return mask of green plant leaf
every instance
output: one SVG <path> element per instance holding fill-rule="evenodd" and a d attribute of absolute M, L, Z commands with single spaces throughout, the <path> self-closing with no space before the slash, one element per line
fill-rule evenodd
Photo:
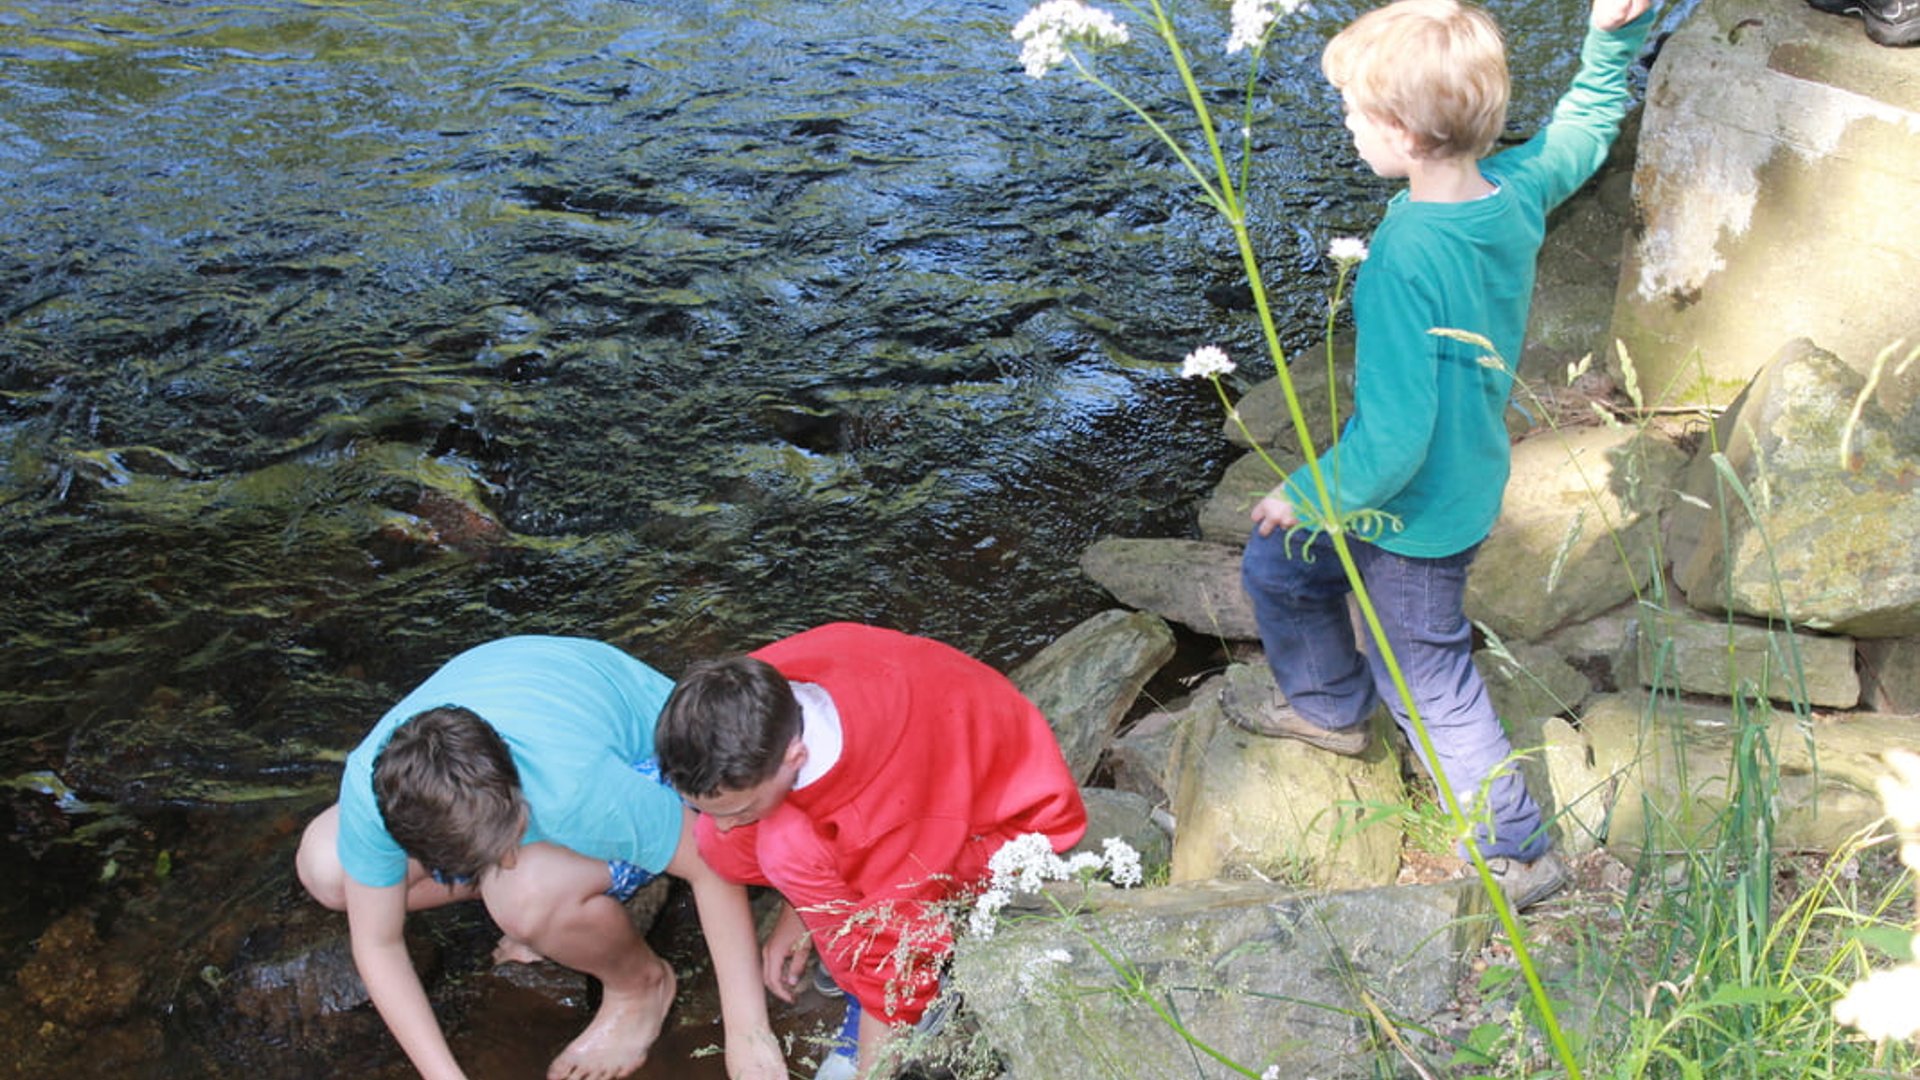
<path fill-rule="evenodd" d="M 1913 929 L 1897 926 L 1872 926 L 1854 930 L 1846 936 L 1881 955 L 1898 962 L 1906 963 L 1915 960 L 1912 947 L 1914 936 Z"/>

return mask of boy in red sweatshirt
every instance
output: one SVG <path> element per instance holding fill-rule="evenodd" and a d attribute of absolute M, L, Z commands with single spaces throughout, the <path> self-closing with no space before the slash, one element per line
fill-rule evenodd
<path fill-rule="evenodd" d="M 940 903 L 987 881 L 989 859 L 1007 840 L 1029 833 L 1043 833 L 1058 853 L 1073 846 L 1087 829 L 1084 805 L 1046 718 L 1003 675 L 945 644 L 874 627 L 840 622 L 807 631 L 745 655 L 695 663 L 685 672 L 662 712 L 655 737 L 662 774 L 701 815 L 694 830 L 701 853 L 726 879 L 778 888 L 787 905 L 763 949 L 763 977 L 771 992 L 788 1001 L 811 948 L 819 949 L 822 966 L 858 1003 L 858 1067 L 864 1076 L 897 1031 L 918 1021 L 937 990 L 937 966 L 952 944 Z"/>

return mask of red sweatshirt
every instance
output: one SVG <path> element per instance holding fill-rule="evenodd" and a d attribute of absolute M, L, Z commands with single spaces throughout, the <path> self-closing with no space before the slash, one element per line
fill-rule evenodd
<path fill-rule="evenodd" d="M 937 989 L 937 963 L 952 947 L 946 919 L 927 903 L 966 894 L 986 882 L 988 858 L 1008 839 L 1031 832 L 1046 834 L 1058 852 L 1078 842 L 1087 827 L 1084 805 L 1046 718 L 1003 675 L 959 651 L 935 641 L 859 624 L 838 623 L 798 634 L 753 653 L 794 682 L 816 683 L 832 697 L 842 725 L 842 755 L 828 770 L 755 824 L 720 833 L 704 814 L 695 828 L 702 855 L 723 875 L 743 883 L 773 885 L 801 912 L 828 971 L 868 1011 L 898 1024 L 915 1022 Z"/>

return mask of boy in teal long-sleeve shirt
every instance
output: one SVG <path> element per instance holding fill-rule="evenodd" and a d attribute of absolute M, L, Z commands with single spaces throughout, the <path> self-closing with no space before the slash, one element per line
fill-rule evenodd
<path fill-rule="evenodd" d="M 1318 463 L 1332 502 L 1323 508 L 1307 468 L 1298 470 L 1252 509 L 1256 528 L 1243 558 L 1243 578 L 1283 700 L 1226 702 L 1229 719 L 1258 734 L 1297 738 L 1331 751 L 1356 755 L 1367 748 L 1365 720 L 1383 698 L 1411 735 L 1404 706 L 1382 666 L 1356 649 L 1346 611 L 1347 580 L 1324 535 L 1288 544 L 1284 530 L 1373 509 L 1393 521 L 1351 547 L 1450 785 L 1484 816 L 1478 840 L 1515 907 L 1527 907 L 1565 884 L 1566 869 L 1550 850 L 1537 805 L 1507 761 L 1512 750 L 1471 660 L 1471 628 L 1462 610 L 1467 567 L 1496 518 L 1510 467 L 1504 416 L 1513 379 L 1503 364 L 1484 363 L 1486 349 L 1429 331 L 1462 330 L 1489 340 L 1504 363 L 1520 356 L 1546 215 L 1592 176 L 1603 160 L 1631 101 L 1626 73 L 1651 24 L 1647 0 L 1595 0 L 1579 76 L 1541 133 L 1520 147 L 1483 159 L 1504 125 L 1509 83 L 1499 30 L 1482 10 L 1454 0 L 1401 0 L 1362 17 L 1328 43 L 1322 69 L 1342 94 L 1357 152 L 1377 174 L 1409 182 L 1390 202 L 1355 283 L 1356 380 L 1354 416 Z"/>

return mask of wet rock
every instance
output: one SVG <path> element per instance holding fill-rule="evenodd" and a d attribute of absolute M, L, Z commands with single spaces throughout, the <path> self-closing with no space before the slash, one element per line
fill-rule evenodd
<path fill-rule="evenodd" d="M 345 916 L 305 901 L 286 902 L 281 918 L 258 928 L 222 981 L 231 1012 L 251 1023 L 261 1037 L 299 1044 L 323 1044 L 340 1035 L 333 1025 L 370 1002 L 353 961 Z M 434 934 L 420 932 L 417 918 L 407 940 L 409 955 L 423 982 L 430 986 L 442 968 L 442 954 Z"/>
<path fill-rule="evenodd" d="M 1081 556 L 1081 570 L 1123 604 L 1179 623 L 1204 635 L 1234 639 L 1258 638 L 1251 607 L 1240 583 L 1240 549 L 1228 546 L 1187 540 L 1107 538 L 1095 543 Z"/>
<path fill-rule="evenodd" d="M 1084 783 L 1092 774 L 1113 735 L 1147 681 L 1174 653 L 1173 633 L 1159 617 L 1143 612 L 1110 610 L 1079 624 L 1010 674 L 1011 681 L 1041 709 L 1051 725 L 1076 782 Z"/>
<path fill-rule="evenodd" d="M 1006 920 L 992 937 L 963 936 L 956 954 L 953 978 L 1012 1075 L 1023 1077 L 1235 1077 L 1247 1075 L 1199 1054 L 1151 1006 L 1169 1009 L 1193 1035 L 1254 1075 L 1333 1078 L 1371 1077 L 1378 1057 L 1368 1051 L 1371 1007 L 1416 1025 L 1445 1007 L 1484 933 L 1484 894 L 1467 882 L 1310 895 L 1263 883 L 1198 882 L 1155 889 L 1093 892 L 1087 909 L 1072 917 Z M 1143 981 L 1130 986 L 1116 967 L 1123 963 Z"/>

